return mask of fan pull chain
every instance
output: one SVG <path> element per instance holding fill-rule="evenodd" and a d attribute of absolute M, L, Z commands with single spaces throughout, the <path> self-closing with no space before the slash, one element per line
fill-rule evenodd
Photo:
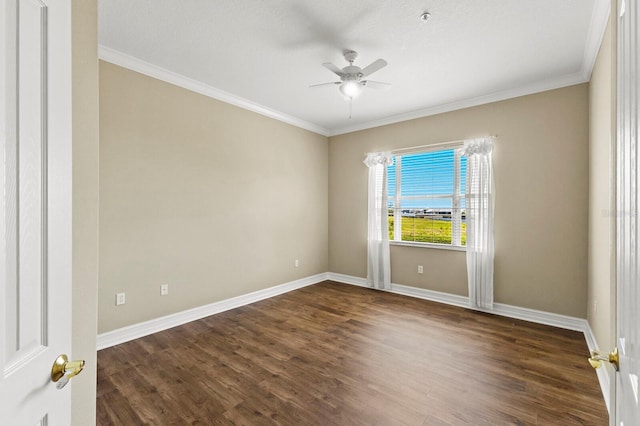
<path fill-rule="evenodd" d="M 349 119 L 352 119 L 352 104 L 353 98 L 349 98 Z"/>

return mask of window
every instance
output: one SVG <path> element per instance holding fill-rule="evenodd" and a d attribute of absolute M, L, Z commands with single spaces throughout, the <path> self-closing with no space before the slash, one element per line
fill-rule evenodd
<path fill-rule="evenodd" d="M 389 241 L 400 242 L 458 247 L 464 247 L 466 243 L 465 191 L 467 159 L 460 154 L 461 147 L 417 152 L 394 156 L 392 165 L 388 167 L 388 199 Z"/>

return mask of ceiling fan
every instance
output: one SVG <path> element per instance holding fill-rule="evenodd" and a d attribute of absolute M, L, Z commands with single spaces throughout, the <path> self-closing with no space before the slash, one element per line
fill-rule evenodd
<path fill-rule="evenodd" d="M 366 67 L 361 69 L 359 66 L 352 65 L 359 53 L 347 49 L 343 54 L 346 61 L 350 64 L 342 69 L 329 62 L 321 64 L 326 68 L 339 76 L 341 81 L 317 84 L 309 87 L 318 87 L 330 85 L 339 85 L 340 92 L 347 98 L 351 100 L 359 95 L 362 91 L 364 87 L 369 87 L 379 89 L 389 88 L 392 84 L 368 80 L 363 80 L 363 78 L 368 76 L 386 66 L 387 62 L 383 59 L 378 59 Z"/>

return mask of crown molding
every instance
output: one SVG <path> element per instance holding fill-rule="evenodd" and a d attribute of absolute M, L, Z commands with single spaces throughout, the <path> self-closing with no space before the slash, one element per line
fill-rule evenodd
<path fill-rule="evenodd" d="M 587 82 L 596 57 L 594 57 L 587 73 L 583 70 L 578 73 L 568 75 L 540 82 L 517 88 L 453 102 L 406 113 L 396 115 L 355 125 L 330 129 L 287 115 L 184 76 L 99 44 L 99 59 L 197 93 L 231 104 L 312 132 L 328 137 L 359 131 L 458 110 L 541 92 Z M 595 51 L 596 56 L 599 44 Z M 597 0 L 598 4 L 603 0 Z"/>
<path fill-rule="evenodd" d="M 576 73 L 550 79 L 516 88 L 477 97 L 465 99 L 410 112 L 384 118 L 355 125 L 334 129 L 329 133 L 329 137 L 373 128 L 458 110 L 500 101 L 584 83 L 590 81 L 592 71 L 596 61 L 609 18 L 611 7 L 610 0 L 595 0 L 592 11 L 591 20 L 584 51 L 581 69 Z"/>
<path fill-rule="evenodd" d="M 262 115 L 327 137 L 330 130 L 323 127 L 274 110 L 195 80 L 152 64 L 103 45 L 98 45 L 98 52 L 99 59 L 174 85 L 224 102 Z"/>
<path fill-rule="evenodd" d="M 589 81 L 606 28 L 611 8 L 610 0 L 595 0 L 581 67 L 578 72 L 503 91 L 461 100 L 383 118 L 358 124 L 330 129 L 277 111 L 179 74 L 165 69 L 105 46 L 99 44 L 99 58 L 103 60 L 186 89 L 277 120 L 324 136 L 330 137 L 426 117 L 547 91 L 584 83 Z"/>
<path fill-rule="evenodd" d="M 581 71 L 586 81 L 590 80 L 592 71 L 596 61 L 597 57 L 606 29 L 611 10 L 611 4 L 610 0 L 595 0 L 592 12 L 590 26 L 583 56 L 583 62 Z"/>
<path fill-rule="evenodd" d="M 546 80 L 523 86 L 516 88 L 452 102 L 402 114 L 392 116 L 381 119 L 335 129 L 329 133 L 329 137 L 378 127 L 430 116 L 501 101 L 537 93 L 561 88 L 583 83 L 588 81 L 581 70 L 580 72 Z"/>

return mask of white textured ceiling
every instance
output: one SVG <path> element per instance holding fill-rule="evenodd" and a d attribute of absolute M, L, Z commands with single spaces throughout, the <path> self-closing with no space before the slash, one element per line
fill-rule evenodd
<path fill-rule="evenodd" d="M 315 0 L 99 0 L 99 33 L 100 55 L 104 59 L 326 135 L 336 134 L 587 81 L 604 31 L 608 9 L 608 0 Z M 391 89 L 385 91 L 366 89 L 354 102 L 351 120 L 348 104 L 335 86 L 308 88 L 313 84 L 336 81 L 336 76 L 322 66 L 322 62 L 332 62 L 340 67 L 346 66 L 342 53 L 346 48 L 360 53 L 355 65 L 364 67 L 378 58 L 384 58 L 389 65 L 374 74 L 369 79 L 392 83 Z M 424 24 L 419 17 L 426 10 L 432 18 Z"/>

